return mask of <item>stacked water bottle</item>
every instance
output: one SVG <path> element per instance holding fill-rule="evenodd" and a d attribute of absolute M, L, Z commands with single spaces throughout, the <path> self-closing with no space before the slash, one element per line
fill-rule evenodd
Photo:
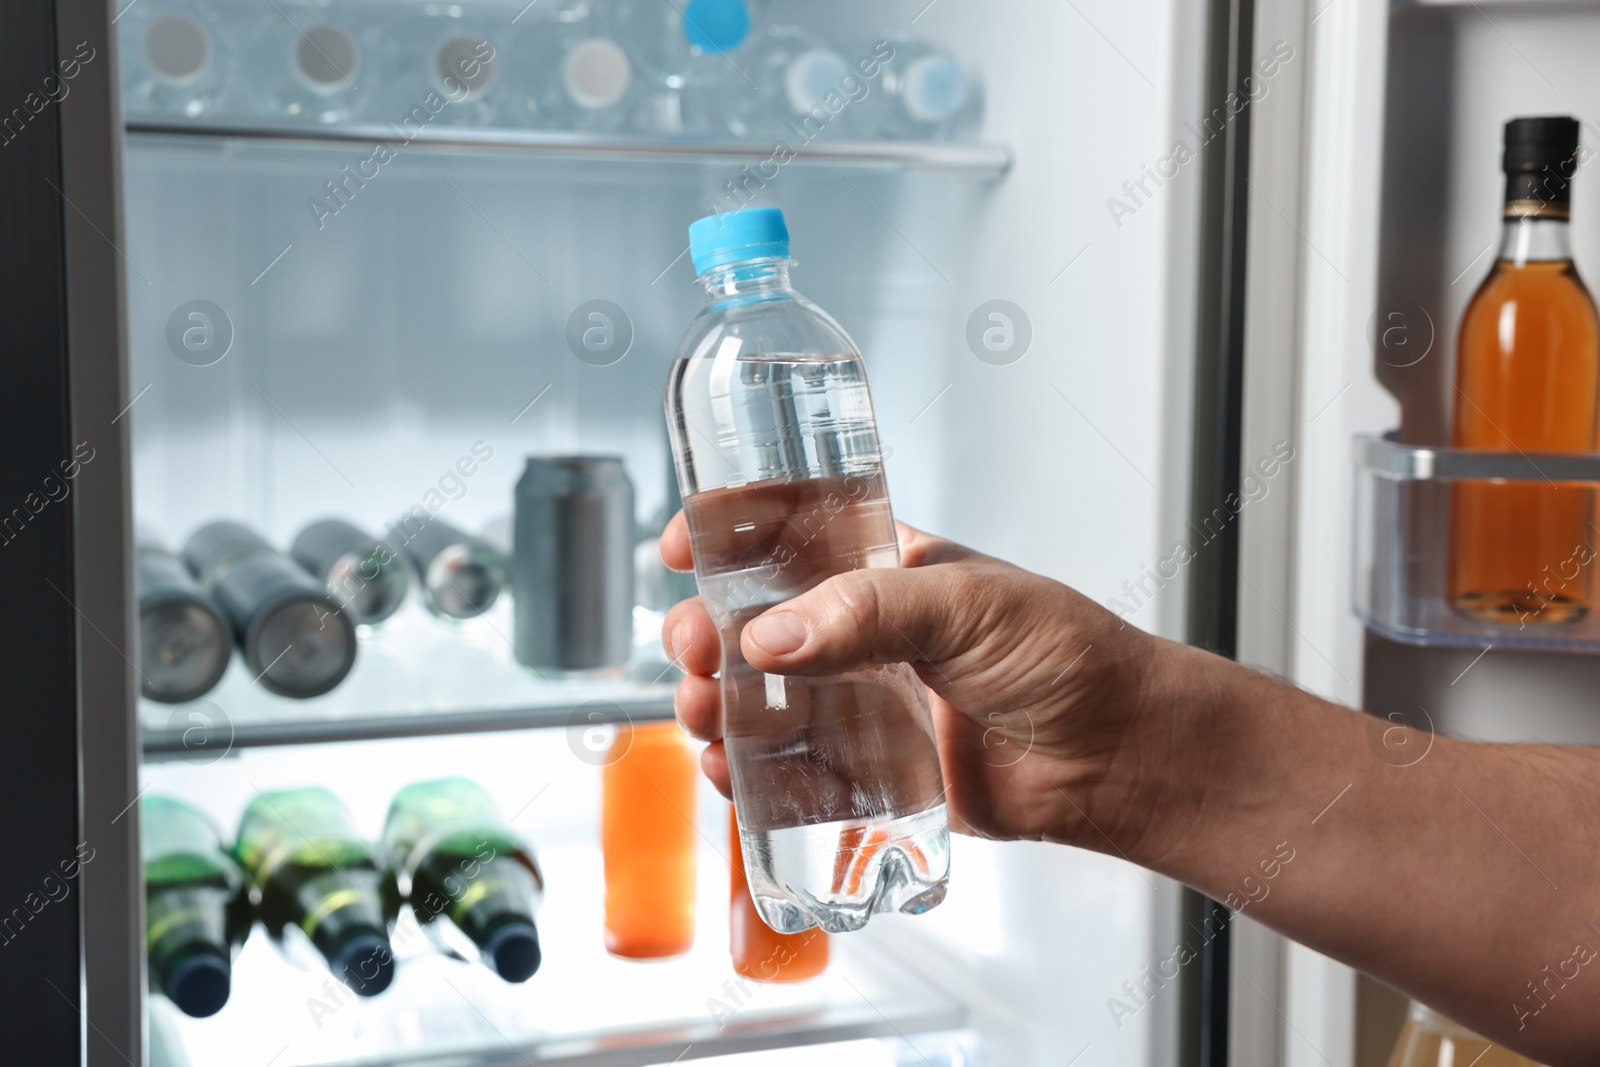
<path fill-rule="evenodd" d="M 144 0 L 119 19 L 125 111 L 132 118 L 282 124 L 384 123 L 412 130 L 425 124 L 741 139 L 812 139 L 826 130 L 831 139 L 943 139 L 968 133 L 978 118 L 979 96 L 974 77 L 937 45 L 901 36 L 832 41 L 810 29 L 768 19 L 765 0 L 541 0 L 525 7 L 503 0 L 456 3 L 396 3 L 391 0 L 297 0 L 263 5 L 231 0 Z"/>

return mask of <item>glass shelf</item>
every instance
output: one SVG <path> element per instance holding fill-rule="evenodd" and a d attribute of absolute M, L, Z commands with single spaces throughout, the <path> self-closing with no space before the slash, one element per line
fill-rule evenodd
<path fill-rule="evenodd" d="M 1353 608 L 1369 630 L 1389 640 L 1421 646 L 1525 649 L 1536 651 L 1600 653 L 1600 613 L 1592 611 L 1574 621 L 1557 624 L 1539 622 L 1536 616 L 1519 624 L 1495 624 L 1465 617 L 1452 611 L 1446 602 L 1451 481 L 1600 483 L 1600 454 L 1512 453 L 1402 445 L 1390 436 L 1358 436 L 1355 441 L 1356 479 L 1353 586 Z"/>
<path fill-rule="evenodd" d="M 823 166 L 958 173 L 988 179 L 1001 177 L 1011 168 L 1012 156 L 1006 147 L 981 143 L 835 140 L 804 145 L 786 162 L 776 159 L 773 142 L 734 142 L 680 138 L 648 138 L 463 126 L 406 130 L 381 124 L 326 126 L 275 126 L 194 122 L 166 122 L 137 119 L 125 123 L 127 135 L 139 144 L 222 144 L 232 147 L 390 145 L 448 154 L 471 153 L 639 163 L 778 163 L 810 167 Z"/>
<path fill-rule="evenodd" d="M 140 698 L 139 713 L 145 759 L 209 763 L 238 748 L 556 727 L 582 732 L 619 721 L 664 721 L 672 718 L 677 670 L 665 661 L 659 642 L 660 615 L 636 608 L 636 662 L 612 677 L 556 677 L 531 670 L 514 660 L 508 638 L 512 631 L 510 604 L 504 598 L 488 615 L 463 623 L 446 623 L 427 614 L 414 601 L 372 633 L 363 634 L 354 669 L 338 687 L 321 697 L 301 701 L 278 696 L 255 684 L 237 651 L 219 685 L 200 700 L 172 706 Z"/>
<path fill-rule="evenodd" d="M 870 931 L 832 939 L 830 967 L 821 977 L 790 985 L 741 981 L 729 963 L 726 921 L 701 921 L 693 950 L 675 959 L 641 962 L 610 958 L 601 947 L 603 894 L 600 852 L 593 844 L 540 849 L 550 891 L 540 914 L 541 970 L 524 985 L 508 985 L 479 964 L 446 958 L 403 916 L 393 938 L 398 969 L 393 985 L 379 997 L 360 1001 L 336 987 L 330 997 L 327 973 L 300 969 L 283 958 L 257 928 L 234 963 L 234 990 L 224 1010 L 208 1019 L 191 1019 L 170 1011 L 170 1029 L 191 1067 L 236 1064 L 241 1047 L 281 1067 L 339 1064 L 343 1067 L 507 1067 L 524 1063 L 634 1067 L 760 1050 L 870 1038 L 904 1038 L 966 1027 L 967 1007 L 897 956 L 889 939 Z M 726 898 L 726 861 L 709 849 L 701 849 L 702 876 Z"/>

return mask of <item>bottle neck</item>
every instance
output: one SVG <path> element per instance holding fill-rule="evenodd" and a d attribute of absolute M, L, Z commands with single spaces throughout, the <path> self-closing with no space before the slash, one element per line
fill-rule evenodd
<path fill-rule="evenodd" d="M 1556 218 L 1532 216 L 1508 217 L 1504 219 L 1498 259 L 1521 266 L 1529 262 L 1570 260 L 1572 256 L 1567 222 L 1566 218 Z"/>
<path fill-rule="evenodd" d="M 790 260 L 777 258 L 762 258 L 731 263 L 708 270 L 699 278 L 713 307 L 726 307 L 769 300 L 790 298 L 794 296 L 789 277 Z"/>

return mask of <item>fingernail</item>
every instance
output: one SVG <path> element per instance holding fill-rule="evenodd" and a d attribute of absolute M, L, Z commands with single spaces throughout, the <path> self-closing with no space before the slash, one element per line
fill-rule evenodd
<path fill-rule="evenodd" d="M 780 611 L 763 615 L 751 623 L 748 631 L 753 641 L 767 651 L 775 655 L 784 655 L 794 652 L 804 645 L 807 637 L 807 631 L 803 618 L 792 612 Z"/>
<path fill-rule="evenodd" d="M 689 639 L 685 624 L 681 623 L 673 628 L 668 636 L 666 652 L 670 660 L 676 660 L 689 643 Z"/>

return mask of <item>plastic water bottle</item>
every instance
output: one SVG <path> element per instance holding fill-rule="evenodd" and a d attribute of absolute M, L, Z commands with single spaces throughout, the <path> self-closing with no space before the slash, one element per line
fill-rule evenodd
<path fill-rule="evenodd" d="M 721 635 L 724 733 L 750 889 L 765 922 L 782 934 L 819 926 L 830 933 L 859 929 L 877 912 L 921 913 L 937 905 L 945 896 L 949 861 L 946 807 L 924 686 L 907 664 L 871 664 L 830 678 L 763 674 L 743 661 L 738 640 L 747 621 L 833 576 L 864 568 L 898 566 L 898 549 L 865 371 L 858 349 L 837 322 L 789 286 L 789 238 L 781 211 L 765 207 L 710 216 L 690 226 L 691 256 L 710 301 L 690 326 L 669 373 L 666 411 L 702 597 Z"/>
<path fill-rule="evenodd" d="M 213 23 L 216 10 L 188 3 L 138 5 L 125 12 L 119 30 L 123 70 L 123 104 L 129 114 L 195 118 L 217 109 L 233 71 L 234 57 L 223 35 Z"/>
<path fill-rule="evenodd" d="M 689 0 L 680 3 L 661 0 L 618 0 L 607 10 L 614 25 L 627 28 L 626 46 L 637 60 L 642 74 L 650 83 L 648 98 L 638 110 L 640 126 L 661 133 L 720 133 L 725 131 L 725 102 L 737 95 L 754 92 L 755 78 L 745 70 L 745 48 L 758 24 L 764 5 L 760 0 Z"/>
<path fill-rule="evenodd" d="M 742 85 L 707 106 L 720 105 L 727 131 L 738 138 L 786 137 L 792 145 L 799 131 L 813 130 L 812 136 L 828 128 L 836 138 L 848 125 L 856 101 L 850 98 L 851 87 L 865 85 L 859 78 L 851 81 L 851 68 L 846 59 L 815 34 L 797 25 L 776 25 L 753 37 L 739 66 L 755 84 L 756 92 Z M 860 100 L 860 88 L 854 89 Z"/>
<path fill-rule="evenodd" d="M 523 100 L 528 124 L 549 129 L 614 131 L 626 125 L 639 105 L 638 82 L 631 59 L 606 21 L 593 18 L 574 21 L 534 23 L 513 46 L 523 75 Z"/>
<path fill-rule="evenodd" d="M 499 12 L 480 11 L 477 7 L 428 3 L 410 17 L 398 20 L 389 44 L 384 106 L 377 118 L 395 123 L 411 135 L 429 125 L 491 125 L 504 121 L 506 92 L 501 92 L 504 72 L 511 59 L 505 53 L 512 30 L 508 20 L 495 17 Z"/>
<path fill-rule="evenodd" d="M 980 104 L 977 84 L 949 53 L 923 41 L 898 37 L 886 43 L 894 55 L 883 62 L 878 88 L 862 101 L 860 111 L 871 136 L 887 139 L 942 139 L 950 137 L 976 121 Z"/>
<path fill-rule="evenodd" d="M 374 43 L 360 22 L 343 6 L 282 5 L 263 28 L 263 43 L 250 58 L 259 90 L 259 102 L 273 115 L 300 121 L 336 123 L 361 117 L 370 94 L 366 89 L 367 79 L 376 77 L 368 61 Z"/>

